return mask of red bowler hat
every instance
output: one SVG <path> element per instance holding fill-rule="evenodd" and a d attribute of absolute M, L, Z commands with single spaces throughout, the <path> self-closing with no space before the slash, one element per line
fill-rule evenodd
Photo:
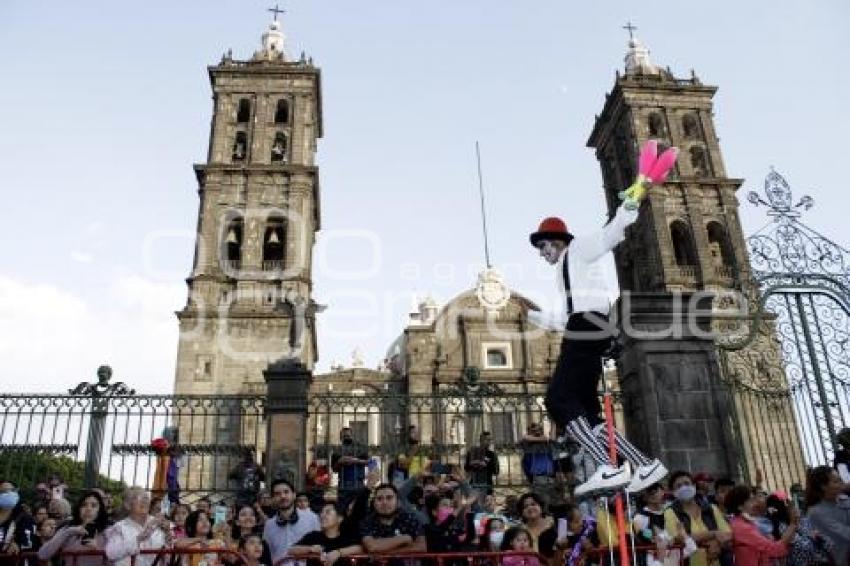
<path fill-rule="evenodd" d="M 542 220 L 537 231 L 530 235 L 530 241 L 533 247 L 538 247 L 540 241 L 545 240 L 559 240 L 568 243 L 573 239 L 573 235 L 568 232 L 567 225 L 562 219 L 555 217 L 547 217 Z"/>

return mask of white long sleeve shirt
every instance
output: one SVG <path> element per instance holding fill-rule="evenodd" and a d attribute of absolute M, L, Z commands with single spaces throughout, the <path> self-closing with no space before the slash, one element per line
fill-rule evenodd
<path fill-rule="evenodd" d="M 131 562 L 130 557 L 138 554 L 140 550 L 150 550 L 162 548 L 165 544 L 165 535 L 161 529 L 154 530 L 150 537 L 140 543 L 136 540 L 145 527 L 128 517 L 116 523 L 105 532 L 106 539 L 105 552 L 108 559 L 116 566 L 130 566 Z M 156 555 L 152 554 L 147 554 L 136 557 L 135 566 L 149 566 L 154 562 Z M 148 522 L 156 521 L 154 517 L 149 517 Z"/>
<path fill-rule="evenodd" d="M 539 326 L 554 330 L 563 331 L 570 314 L 568 306 L 563 273 L 563 262 L 568 260 L 568 269 L 573 312 L 597 312 L 608 315 L 610 309 L 611 293 L 609 284 L 610 274 L 610 252 L 625 238 L 625 228 L 638 218 L 638 210 L 628 210 L 621 205 L 610 223 L 593 233 L 575 237 L 561 255 L 555 267 L 557 286 L 561 303 L 560 308 L 554 313 L 548 314 L 535 311 L 529 311 L 529 319 Z"/>

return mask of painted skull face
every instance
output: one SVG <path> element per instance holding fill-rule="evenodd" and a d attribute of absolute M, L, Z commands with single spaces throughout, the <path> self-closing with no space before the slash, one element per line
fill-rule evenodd
<path fill-rule="evenodd" d="M 549 264 L 553 265 L 557 263 L 562 249 L 555 241 L 549 240 L 541 240 L 538 246 L 540 254 Z"/>

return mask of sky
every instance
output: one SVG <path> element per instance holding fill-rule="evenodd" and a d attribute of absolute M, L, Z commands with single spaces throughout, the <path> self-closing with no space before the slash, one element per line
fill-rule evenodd
<path fill-rule="evenodd" d="M 492 261 L 513 289 L 543 304 L 552 303 L 552 275 L 526 240 L 543 216 L 563 216 L 574 234 L 592 230 L 606 220 L 598 164 L 585 143 L 625 54 L 628 36 L 622 25 L 631 20 L 656 63 L 686 77 L 693 68 L 704 83 L 718 86 L 714 115 L 728 174 L 746 180 L 739 195 L 745 233 L 753 233 L 768 221 L 763 210 L 746 203 L 746 191 L 759 190 L 771 165 L 787 178 L 797 197 L 810 193 L 816 203 L 803 220 L 846 247 L 850 240 L 843 200 L 850 93 L 850 4 L 842 1 L 671 3 L 459 0 L 418 3 L 393 0 L 282 2 L 287 48 L 296 59 L 303 49 L 322 70 L 324 137 L 319 143 L 322 225 L 315 248 L 314 299 L 329 307 L 319 318 L 319 372 L 336 363 L 348 364 L 356 347 L 370 367 L 379 365 L 390 342 L 402 331 L 413 296 L 431 295 L 441 304 L 473 286 L 483 261 L 474 143 L 480 141 Z M 199 198 L 191 165 L 206 158 L 212 105 L 206 69 L 231 48 L 236 59 L 250 58 L 270 20 L 269 2 L 234 0 L 120 2 L 3 0 L 0 4 L 0 50 L 4 55 L 0 94 L 0 194 L 5 212 L 0 269 L 0 392 L 61 391 L 94 377 L 98 364 L 109 363 L 118 379 L 143 392 L 166 393 L 172 390 L 179 328 L 174 313 L 185 305 Z"/>

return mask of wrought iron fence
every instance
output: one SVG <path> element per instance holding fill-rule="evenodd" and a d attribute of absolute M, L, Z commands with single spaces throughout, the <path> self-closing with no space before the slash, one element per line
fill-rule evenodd
<path fill-rule="evenodd" d="M 835 450 L 835 435 L 841 428 L 850 426 L 850 252 L 799 221 L 802 213 L 813 206 L 813 198 L 805 196 L 795 203 L 788 182 L 773 170 L 765 179 L 764 198 L 753 191 L 747 198 L 752 204 L 767 206 L 770 223 L 747 239 L 753 280 L 750 291 L 751 311 L 749 320 L 739 324 L 740 334 L 720 343 L 720 353 L 726 382 L 735 400 L 735 424 L 744 466 L 743 475 L 752 480 L 757 475 L 778 474 L 776 485 L 788 485 L 788 481 L 801 481 L 804 467 L 831 463 Z"/>
<path fill-rule="evenodd" d="M 77 485 L 99 485 L 117 490 L 124 485 L 152 486 L 156 475 L 157 455 L 151 445 L 153 439 L 169 434 L 179 449 L 181 488 L 187 494 L 207 493 L 214 487 L 228 491 L 227 474 L 241 461 L 243 453 L 260 445 L 264 431 L 262 427 L 264 396 L 202 396 L 142 395 L 126 391 L 120 394 L 92 394 L 91 390 L 62 395 L 38 394 L 0 395 L 0 477 L 15 479 L 25 493 L 49 475 L 58 473 L 67 483 Z"/>
<path fill-rule="evenodd" d="M 15 478 L 25 492 L 54 472 L 64 476 L 65 480 L 76 485 L 96 485 L 117 490 L 126 485 L 154 487 L 159 459 L 150 441 L 165 435 L 173 445 L 172 455 L 178 459 L 181 499 L 212 496 L 213 500 L 232 498 L 241 487 L 230 475 L 239 466 L 246 452 L 254 451 L 258 461 L 263 461 L 266 445 L 266 396 L 144 395 L 105 380 L 96 387 L 77 387 L 68 394 L 0 395 L 0 477 Z M 458 390 L 428 395 L 412 395 L 384 390 L 367 395 L 327 393 L 309 396 L 305 421 L 308 462 L 330 469 L 341 450 L 339 431 L 347 425 L 379 468 L 383 479 L 392 480 L 391 471 L 404 459 L 420 458 L 439 465 L 446 473 L 456 466 L 464 469 L 466 455 L 477 446 L 480 432 L 489 431 L 500 468 L 494 487 L 501 492 L 516 492 L 529 487 L 522 466 L 523 452 L 522 439 L 530 423 L 541 423 L 548 434 L 551 428 L 545 415 L 542 394 L 481 391 L 476 395 L 460 395 Z M 558 454 L 573 465 L 579 479 L 585 476 L 591 464 L 576 454 L 577 446 Z M 571 476 L 562 476 L 548 486 L 552 498 L 566 493 Z M 416 427 L 422 441 L 416 447 L 408 441 L 411 426 Z M 335 491 L 336 477 L 332 473 L 328 490 Z M 267 469 L 268 480 L 275 475 L 275 469 Z"/>

